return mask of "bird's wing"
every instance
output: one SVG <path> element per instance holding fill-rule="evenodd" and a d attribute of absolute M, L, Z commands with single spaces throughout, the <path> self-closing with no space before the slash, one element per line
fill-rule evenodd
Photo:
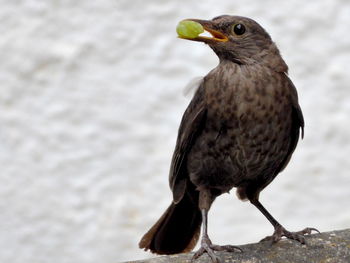
<path fill-rule="evenodd" d="M 195 94 L 192 100 L 186 110 L 182 118 L 178 133 L 178 135 L 175 150 L 172 159 L 169 178 L 170 187 L 173 193 L 173 200 L 176 204 L 181 200 L 185 192 L 188 179 L 186 159 L 187 159 L 187 155 L 192 147 L 196 139 L 203 129 L 206 119 L 206 109 L 203 97 L 203 88 L 201 84 Z"/>
<path fill-rule="evenodd" d="M 283 170 L 287 165 L 291 157 L 291 156 L 295 149 L 299 140 L 300 134 L 300 130 L 301 132 L 301 138 L 305 137 L 304 136 L 304 120 L 302 112 L 300 106 L 298 102 L 298 97 L 296 89 L 294 85 L 287 75 L 285 75 L 286 77 L 287 85 L 289 85 L 289 89 L 291 93 L 292 114 L 292 118 L 291 137 L 289 149 L 285 158 L 282 162 L 276 174 L 277 174 Z"/>

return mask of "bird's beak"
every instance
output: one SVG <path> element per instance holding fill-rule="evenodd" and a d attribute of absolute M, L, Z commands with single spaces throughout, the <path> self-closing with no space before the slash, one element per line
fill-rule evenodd
<path fill-rule="evenodd" d="M 194 38 L 190 38 L 182 37 L 181 38 L 189 40 L 198 41 L 208 43 L 222 42 L 226 42 L 228 41 L 228 37 L 222 33 L 214 29 L 214 25 L 212 21 L 208 20 L 192 19 L 187 19 L 185 20 L 197 22 L 203 26 L 204 30 L 210 33 L 212 37 L 206 36 L 200 36 L 200 35 Z"/>

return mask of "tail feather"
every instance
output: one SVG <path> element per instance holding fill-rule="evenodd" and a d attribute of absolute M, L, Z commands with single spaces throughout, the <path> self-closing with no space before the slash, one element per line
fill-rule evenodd
<path fill-rule="evenodd" d="M 198 207 L 198 193 L 189 193 L 187 192 L 179 203 L 176 204 L 172 203 L 160 218 L 142 238 L 139 244 L 139 247 L 157 254 L 174 254 L 184 252 L 188 252 L 192 250 L 198 241 L 202 219 L 200 211 Z"/>

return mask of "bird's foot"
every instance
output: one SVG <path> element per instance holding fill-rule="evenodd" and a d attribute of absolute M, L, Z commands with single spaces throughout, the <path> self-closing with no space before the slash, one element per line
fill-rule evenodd
<path fill-rule="evenodd" d="M 242 252 L 242 249 L 236 246 L 228 245 L 221 246 L 212 244 L 212 243 L 208 236 L 203 236 L 201 242 L 201 246 L 199 250 L 194 254 L 191 260 L 191 263 L 194 263 L 195 260 L 205 253 L 207 253 L 211 259 L 212 263 L 220 263 L 220 258 L 216 255 L 215 255 L 214 251 L 219 251 L 234 252 L 238 250 L 238 251 Z"/>
<path fill-rule="evenodd" d="M 267 241 L 272 241 L 272 243 L 275 243 L 279 241 L 283 236 L 289 239 L 295 240 L 301 243 L 301 244 L 305 244 L 306 243 L 305 239 L 305 235 L 310 235 L 312 232 L 313 231 L 320 233 L 317 229 L 313 228 L 306 228 L 301 231 L 295 232 L 290 232 L 286 230 L 283 226 L 279 225 L 275 228 L 273 235 L 265 237 L 265 238 L 260 241 L 260 242 Z"/>

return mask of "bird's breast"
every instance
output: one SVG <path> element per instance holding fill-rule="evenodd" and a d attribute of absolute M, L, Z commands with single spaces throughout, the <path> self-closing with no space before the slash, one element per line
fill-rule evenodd
<path fill-rule="evenodd" d="M 214 156 L 229 156 L 235 171 L 240 171 L 242 177 L 256 177 L 264 171 L 272 173 L 275 168 L 286 154 L 288 150 L 291 130 L 291 107 L 288 94 L 288 90 L 284 88 L 283 80 L 280 75 L 269 72 L 235 72 L 235 74 L 227 74 L 227 72 L 205 80 L 206 92 L 206 100 L 208 111 L 208 118 L 203 137 L 207 144 L 211 146 L 209 151 Z"/>
<path fill-rule="evenodd" d="M 285 86 L 283 77 L 278 73 L 272 72 L 269 70 L 244 70 L 235 68 L 233 69 L 222 70 L 204 79 L 205 97 L 207 107 L 209 115 L 209 121 L 219 126 L 223 123 L 228 126 L 234 126 L 238 125 L 242 128 L 253 128 L 262 124 L 275 124 L 282 121 L 282 118 L 290 113 L 290 98 L 288 90 Z"/>

